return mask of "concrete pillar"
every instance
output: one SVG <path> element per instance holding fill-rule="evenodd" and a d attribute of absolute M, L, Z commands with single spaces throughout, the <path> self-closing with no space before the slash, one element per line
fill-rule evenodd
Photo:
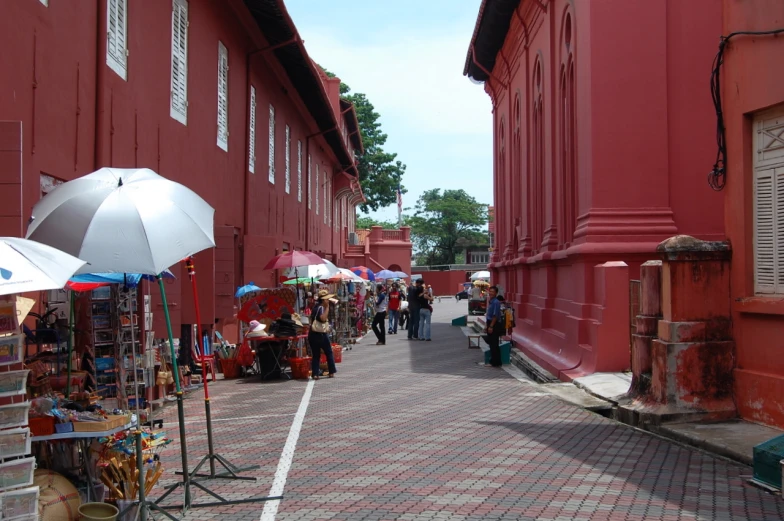
<path fill-rule="evenodd" d="M 730 245 L 726 242 L 706 242 L 681 234 L 663 242 L 656 248 L 662 259 L 662 319 L 658 323 L 658 339 L 652 343 L 652 377 L 651 392 L 658 402 L 677 408 L 702 413 L 711 418 L 733 417 L 736 413 L 732 394 L 733 388 L 734 343 L 731 337 L 730 304 Z"/>
<path fill-rule="evenodd" d="M 372 226 L 370 232 L 369 237 L 371 243 L 377 243 L 383 241 L 383 228 L 380 226 Z"/>
<path fill-rule="evenodd" d="M 661 317 L 661 282 L 662 262 L 657 260 L 643 263 L 640 269 L 640 296 L 641 304 L 639 313 L 635 319 L 636 331 L 632 338 L 631 364 L 632 372 L 632 381 L 630 389 L 630 396 L 640 396 L 646 394 L 650 388 L 652 365 L 651 351 L 653 340 L 657 337 L 658 322 Z"/>

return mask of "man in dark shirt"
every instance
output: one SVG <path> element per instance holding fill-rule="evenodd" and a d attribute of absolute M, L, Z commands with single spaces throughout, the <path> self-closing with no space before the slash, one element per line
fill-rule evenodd
<path fill-rule="evenodd" d="M 415 285 L 409 287 L 407 298 L 409 305 L 409 319 L 407 340 L 418 339 L 419 319 L 420 305 L 419 296 L 421 296 L 424 290 L 423 281 L 421 278 L 416 281 Z"/>
<path fill-rule="evenodd" d="M 499 345 L 501 336 L 504 330 L 505 326 L 501 309 L 501 304 L 497 298 L 498 290 L 496 286 L 489 287 L 489 295 L 490 301 L 487 308 L 486 317 L 486 335 L 484 338 L 490 348 L 490 366 L 497 367 L 502 367 L 500 349 Z"/>

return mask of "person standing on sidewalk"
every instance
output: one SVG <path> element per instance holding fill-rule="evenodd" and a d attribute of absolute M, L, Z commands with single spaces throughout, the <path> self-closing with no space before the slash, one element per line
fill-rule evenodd
<path fill-rule="evenodd" d="M 372 328 L 378 339 L 377 345 L 385 345 L 385 326 L 384 322 L 386 315 L 388 304 L 387 296 L 383 285 L 378 284 L 376 288 L 377 290 L 375 306 L 375 315 L 372 322 Z"/>
<path fill-rule="evenodd" d="M 490 367 L 502 367 L 500 349 L 499 345 L 500 339 L 504 330 L 505 324 L 501 309 L 501 304 L 497 298 L 498 290 L 496 286 L 489 287 L 489 295 L 490 301 L 487 308 L 486 315 L 486 335 L 484 338 L 488 344 L 490 349 Z"/>
<path fill-rule="evenodd" d="M 433 298 L 431 292 L 424 288 L 419 297 L 419 305 L 420 309 L 419 316 L 419 330 L 418 335 L 420 341 L 431 341 L 431 318 L 433 309 L 432 306 Z"/>
<path fill-rule="evenodd" d="M 414 285 L 410 286 L 408 291 L 407 300 L 409 303 L 409 315 L 408 332 L 407 336 L 408 340 L 418 339 L 419 319 L 419 301 L 418 297 L 421 293 L 423 289 L 423 279 L 418 279 Z"/>
<path fill-rule="evenodd" d="M 397 283 L 394 283 L 388 296 L 389 302 L 388 306 L 389 314 L 389 319 L 388 334 L 397 334 L 398 324 L 400 314 L 401 296 Z"/>
<path fill-rule="evenodd" d="M 311 372 L 313 380 L 318 380 L 320 375 L 320 367 L 321 351 L 325 354 L 328 364 L 329 378 L 333 378 L 336 372 L 337 372 L 333 352 L 328 334 L 324 332 L 316 332 L 312 326 L 308 334 L 308 342 L 311 349 L 312 358 L 311 365 Z M 332 299 L 334 299 L 334 295 L 325 290 L 320 290 L 317 296 L 317 299 L 311 314 L 311 321 L 315 323 L 326 324 L 328 329 L 329 310 Z"/>

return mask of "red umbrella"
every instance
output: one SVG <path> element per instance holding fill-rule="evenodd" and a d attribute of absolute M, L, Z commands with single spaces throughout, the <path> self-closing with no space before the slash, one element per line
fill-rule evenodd
<path fill-rule="evenodd" d="M 322 258 L 316 254 L 308 251 L 291 251 L 277 256 L 271 259 L 265 267 L 264 270 L 278 269 L 282 269 L 320 264 L 324 262 Z"/>

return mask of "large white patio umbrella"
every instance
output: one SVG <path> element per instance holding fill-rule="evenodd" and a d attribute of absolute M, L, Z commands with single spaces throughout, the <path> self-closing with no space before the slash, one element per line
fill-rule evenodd
<path fill-rule="evenodd" d="M 185 503 L 187 509 L 191 504 L 184 417 L 183 399 L 162 272 L 183 259 L 205 249 L 215 246 L 213 226 L 214 209 L 189 188 L 164 178 L 149 169 L 129 169 L 103 168 L 93 173 L 60 185 L 34 206 L 27 237 L 79 256 L 88 262 L 80 271 L 86 273 L 136 273 L 157 276 L 165 315 L 177 397 Z M 143 515 L 148 506 L 162 512 L 157 505 L 145 501 L 143 481 L 138 492 Z M 141 450 L 141 437 L 137 435 L 137 450 Z M 140 475 L 144 474 L 140 457 L 139 462 Z"/>
<path fill-rule="evenodd" d="M 35 205 L 26 237 L 53 247 L 89 262 L 78 273 L 135 273 L 157 275 L 183 259 L 205 249 L 214 247 L 213 224 L 214 209 L 195 193 L 183 185 L 167 180 L 149 169 L 127 169 L 104 168 L 59 186 Z"/>
<path fill-rule="evenodd" d="M 63 288 L 73 274 L 84 265 L 84 261 L 50 246 L 26 239 L 11 237 L 0 237 L 0 295 L 4 295 Z"/>
<path fill-rule="evenodd" d="M 475 280 L 489 280 L 491 276 L 490 272 L 488 271 L 480 271 L 476 272 L 470 276 L 470 280 L 474 281 Z"/>
<path fill-rule="evenodd" d="M 285 269 L 283 273 L 286 278 L 302 278 L 317 279 L 328 278 L 338 273 L 338 267 L 328 260 L 321 258 L 321 263 L 288 268 Z"/>

